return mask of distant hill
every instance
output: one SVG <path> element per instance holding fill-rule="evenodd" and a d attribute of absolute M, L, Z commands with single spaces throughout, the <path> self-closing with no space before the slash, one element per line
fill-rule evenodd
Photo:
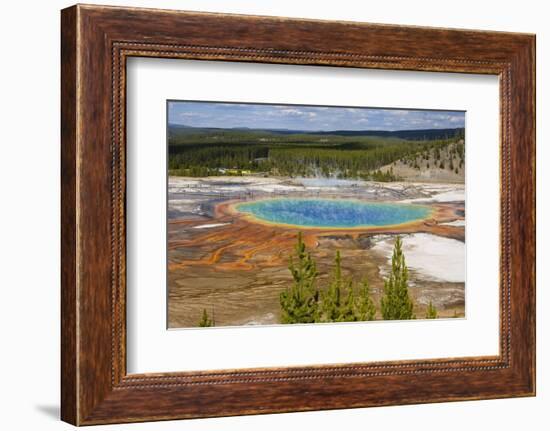
<path fill-rule="evenodd" d="M 447 128 L 445 129 L 431 129 L 409 130 L 388 131 L 370 130 L 351 131 L 347 130 L 339 130 L 323 132 L 315 132 L 312 134 L 321 135 L 354 136 L 368 136 L 389 137 L 393 137 L 408 140 L 421 140 L 425 141 L 428 140 L 447 139 L 456 136 L 456 135 L 464 132 L 464 128 Z"/>
<path fill-rule="evenodd" d="M 381 173 L 390 173 L 406 181 L 419 182 L 452 183 L 457 183 L 464 184 L 465 178 L 465 166 L 464 139 L 427 150 L 422 150 L 400 158 L 380 168 Z"/>
<path fill-rule="evenodd" d="M 451 138 L 455 136 L 464 134 L 464 128 L 427 129 L 415 130 L 400 130 L 392 131 L 370 130 L 342 130 L 320 131 L 285 129 L 277 129 L 261 128 L 257 129 L 244 127 L 226 128 L 214 128 L 196 127 L 179 124 L 169 124 L 168 128 L 170 135 L 196 134 L 209 133 L 236 132 L 243 132 L 261 134 L 296 135 L 335 136 L 358 137 L 365 136 L 376 137 L 397 138 L 407 140 L 413 140 L 426 141 Z"/>

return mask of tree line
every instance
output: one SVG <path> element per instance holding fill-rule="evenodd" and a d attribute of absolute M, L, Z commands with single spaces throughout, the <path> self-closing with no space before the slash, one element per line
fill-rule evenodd
<path fill-rule="evenodd" d="M 315 176 L 349 178 L 357 179 L 362 178 L 371 179 L 381 167 L 399 160 L 405 163 L 410 163 L 420 167 L 419 162 L 429 154 L 438 154 L 451 144 L 456 142 L 455 138 L 443 140 L 421 141 L 408 141 L 391 138 L 356 137 L 358 138 L 324 137 L 312 141 L 313 137 L 307 136 L 310 141 L 302 142 L 259 141 L 249 142 L 189 142 L 185 144 L 169 144 L 168 168 L 171 175 L 192 176 L 200 177 L 207 176 L 226 175 L 228 171 L 262 173 L 269 175 L 310 177 Z M 398 180 L 398 177 L 385 177 L 385 181 Z M 460 162 L 460 168 L 463 163 L 463 145 Z"/>

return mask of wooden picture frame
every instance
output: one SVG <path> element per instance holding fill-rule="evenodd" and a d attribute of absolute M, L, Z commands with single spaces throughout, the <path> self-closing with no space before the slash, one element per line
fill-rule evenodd
<path fill-rule="evenodd" d="M 81 425 L 360 407 L 525 396 L 535 395 L 535 35 L 233 15 L 77 5 L 62 11 L 61 43 L 62 171 L 62 234 L 61 417 L 65 422 Z M 126 374 L 125 269 L 125 123 L 126 59 L 132 56 L 329 66 L 402 70 L 455 72 L 499 75 L 500 81 L 501 210 L 500 355 L 492 357 L 469 357 L 357 364 L 148 374 Z"/>

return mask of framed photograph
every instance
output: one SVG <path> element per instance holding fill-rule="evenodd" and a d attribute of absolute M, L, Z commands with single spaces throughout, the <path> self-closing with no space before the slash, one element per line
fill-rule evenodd
<path fill-rule="evenodd" d="M 535 395 L 535 39 L 534 35 L 81 5 L 62 10 L 62 386 L 61 419 L 81 425 L 527 396 Z"/>

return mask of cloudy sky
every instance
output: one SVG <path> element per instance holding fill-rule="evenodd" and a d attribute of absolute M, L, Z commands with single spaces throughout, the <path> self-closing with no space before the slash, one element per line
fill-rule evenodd
<path fill-rule="evenodd" d="M 465 127 L 465 114 L 461 111 L 438 111 L 395 109 L 361 108 L 327 107 L 292 105 L 273 105 L 200 102 L 168 101 L 168 119 L 170 124 L 180 124 L 197 127 L 207 127 L 230 128 L 236 127 L 290 129 L 319 131 L 338 130 L 405 130 L 439 128 L 450 128 Z"/>

